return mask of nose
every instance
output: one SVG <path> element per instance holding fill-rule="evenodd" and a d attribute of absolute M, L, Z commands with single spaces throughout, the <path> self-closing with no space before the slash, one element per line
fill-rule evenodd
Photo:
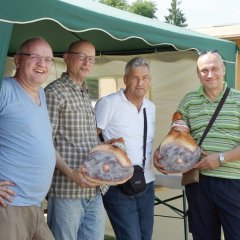
<path fill-rule="evenodd" d="M 38 60 L 38 64 L 39 62 L 42 66 L 42 64 L 45 65 L 46 65 L 46 62 L 44 58 L 42 57 L 41 56 Z"/>
<path fill-rule="evenodd" d="M 209 70 L 207 74 L 207 77 L 210 78 L 214 76 L 214 71 Z"/>
<path fill-rule="evenodd" d="M 141 85 L 145 82 L 145 79 L 141 77 L 139 77 L 138 80 L 138 84 Z"/>
<path fill-rule="evenodd" d="M 38 64 L 42 66 L 48 66 L 52 65 L 53 61 L 53 60 L 47 57 L 43 57 L 39 56 L 36 60 L 37 64 Z"/>

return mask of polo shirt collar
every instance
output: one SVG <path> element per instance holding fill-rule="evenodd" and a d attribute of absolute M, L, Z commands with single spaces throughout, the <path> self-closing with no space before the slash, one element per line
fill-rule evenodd
<path fill-rule="evenodd" d="M 124 93 L 125 89 L 122 89 L 122 87 L 119 91 L 120 96 L 123 101 L 128 102 L 130 101 L 126 98 L 126 97 Z M 144 107 L 147 107 L 145 98 L 144 96 L 143 102 L 141 107 L 141 111 Z"/>

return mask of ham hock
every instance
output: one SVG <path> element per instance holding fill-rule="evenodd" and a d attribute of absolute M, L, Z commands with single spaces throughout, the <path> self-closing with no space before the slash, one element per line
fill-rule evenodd
<path fill-rule="evenodd" d="M 160 159 L 159 163 L 165 166 L 165 169 L 170 173 L 181 173 L 186 172 L 192 169 L 195 164 L 200 160 L 201 155 L 201 151 L 198 145 L 189 133 L 189 129 L 186 123 L 182 118 L 182 114 L 175 112 L 172 118 L 172 125 L 170 131 L 167 135 L 162 141 L 160 145 L 159 150 Z"/>
<path fill-rule="evenodd" d="M 132 177 L 134 169 L 132 165 L 131 160 L 127 157 L 126 149 L 123 138 L 115 139 L 111 144 L 102 144 L 98 145 L 92 149 L 88 155 L 87 159 L 84 163 L 83 166 L 87 169 L 87 173 L 85 173 L 85 177 L 90 181 L 95 183 L 102 184 L 114 185 L 121 184 L 125 182 Z"/>

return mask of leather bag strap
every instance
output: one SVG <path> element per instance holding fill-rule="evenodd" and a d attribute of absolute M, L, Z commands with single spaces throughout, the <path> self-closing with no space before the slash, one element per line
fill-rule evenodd
<path fill-rule="evenodd" d="M 205 130 L 199 142 L 199 145 L 200 147 L 203 141 L 213 124 L 225 101 L 229 93 L 230 89 L 230 88 L 227 87 L 224 94 L 219 103 L 217 107 L 216 108 L 216 109 Z"/>
<path fill-rule="evenodd" d="M 146 149 L 147 133 L 147 119 L 146 110 L 144 107 L 143 111 L 144 119 L 144 123 L 143 138 L 143 168 L 145 167 L 146 155 Z"/>

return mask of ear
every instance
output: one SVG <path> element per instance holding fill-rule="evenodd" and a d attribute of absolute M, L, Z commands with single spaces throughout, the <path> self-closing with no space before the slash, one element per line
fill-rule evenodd
<path fill-rule="evenodd" d="M 14 61 L 16 68 L 19 68 L 20 64 L 20 56 L 18 55 L 14 55 Z"/>
<path fill-rule="evenodd" d="M 69 53 L 64 53 L 63 55 L 63 59 L 65 63 L 67 63 L 69 55 L 67 54 Z"/>
<path fill-rule="evenodd" d="M 226 69 L 225 65 L 224 64 L 223 67 L 223 73 L 225 77 Z"/>
<path fill-rule="evenodd" d="M 125 86 L 127 81 L 127 76 L 125 74 L 123 79 Z"/>

